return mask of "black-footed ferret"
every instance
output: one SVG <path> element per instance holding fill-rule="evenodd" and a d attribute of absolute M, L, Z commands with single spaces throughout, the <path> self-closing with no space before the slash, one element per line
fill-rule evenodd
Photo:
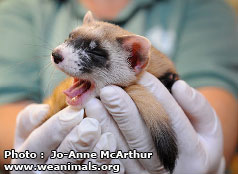
<path fill-rule="evenodd" d="M 150 92 L 143 87 L 135 83 L 144 71 L 148 71 L 161 80 L 166 87 L 170 90 L 171 86 L 178 78 L 178 76 L 172 62 L 164 55 L 153 47 L 147 38 L 133 34 L 115 25 L 109 23 L 98 21 L 94 19 L 90 11 L 84 16 L 83 25 L 77 28 L 71 32 L 68 38 L 65 42 L 55 48 L 52 53 L 52 60 L 58 68 L 70 76 L 59 85 L 54 91 L 52 95 L 44 102 L 50 104 L 50 111 L 47 118 L 48 118 L 60 110 L 69 105 L 82 107 L 90 98 L 99 96 L 100 89 L 108 85 L 117 85 L 123 88 L 131 97 L 137 106 L 139 111 L 150 131 L 160 160 L 166 169 L 172 173 L 175 166 L 176 159 L 178 155 L 178 150 L 175 133 L 171 126 L 169 117 L 161 105 Z"/>

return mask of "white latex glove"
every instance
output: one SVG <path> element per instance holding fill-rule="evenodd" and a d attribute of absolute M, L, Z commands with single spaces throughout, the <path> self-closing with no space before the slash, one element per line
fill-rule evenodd
<path fill-rule="evenodd" d="M 179 157 L 174 172 L 179 174 L 204 173 L 224 173 L 225 164 L 223 156 L 223 142 L 221 126 L 218 118 L 214 110 L 200 93 L 194 89 L 188 86 L 185 82 L 180 80 L 175 83 L 172 88 L 172 92 L 175 98 L 174 98 L 158 79 L 149 73 L 145 73 L 144 75 L 138 83 L 146 87 L 158 100 L 164 107 L 170 117 L 172 125 L 177 135 L 179 153 Z M 151 152 L 155 152 L 152 140 L 148 130 L 145 125 L 144 121 L 142 120 L 134 103 L 130 97 L 121 88 L 114 86 L 109 86 L 101 89 L 101 100 L 106 108 L 112 116 L 125 138 L 124 141 L 126 141 L 131 149 L 137 149 L 138 151 Z M 161 173 L 161 164 L 155 154 L 152 159 L 144 160 L 139 160 L 143 167 L 144 168 L 151 173 Z M 129 166 L 125 164 L 125 171 L 129 170 L 128 174 L 141 169 L 140 164 L 134 165 L 134 168 L 129 168 Z M 104 120 L 108 121 L 108 115 L 101 105 L 97 104 L 98 110 L 94 112 L 96 116 L 96 112 L 101 114 L 105 111 L 105 116 Z M 115 131 L 115 125 L 111 124 L 108 129 Z M 123 142 L 117 139 L 119 148 Z M 99 101 L 94 100 L 94 107 Z"/>
<path fill-rule="evenodd" d="M 28 149 L 31 152 L 35 152 L 38 154 L 38 158 L 34 159 L 13 159 L 11 164 L 66 164 L 69 162 L 75 164 L 86 163 L 84 162 L 88 160 L 81 159 L 77 159 L 69 158 L 65 157 L 61 159 L 52 159 L 48 157 L 51 155 L 51 150 L 56 150 L 59 152 L 67 153 L 71 150 L 78 152 L 87 152 L 104 150 L 108 150 L 115 151 L 116 147 L 116 141 L 114 137 L 111 133 L 107 133 L 101 134 L 101 127 L 99 123 L 96 119 L 91 118 L 87 118 L 83 119 L 84 112 L 83 110 L 79 111 L 74 109 L 70 107 L 67 107 L 53 116 L 43 124 L 41 126 L 42 121 L 48 110 L 48 105 L 42 104 L 33 104 L 28 106 L 23 110 L 19 114 L 17 118 L 16 134 L 15 141 L 15 148 L 17 152 L 23 152 Z M 56 173 L 60 174 L 65 173 L 76 173 L 76 171 L 59 171 L 55 172 L 43 171 L 28 171 L 30 172 L 22 171 L 13 171 L 10 173 Z M 107 159 L 103 161 L 97 159 L 93 159 L 94 164 L 109 164 L 111 161 L 111 159 Z M 44 158 L 40 158 L 40 154 L 43 152 L 44 154 Z M 86 173 L 92 173 L 91 171 Z"/>
<path fill-rule="evenodd" d="M 87 117 L 94 118 L 98 120 L 99 121 L 102 128 L 102 133 L 107 132 L 111 132 L 115 136 L 117 144 L 117 149 L 123 151 L 123 152 L 127 152 L 131 149 L 128 145 L 126 140 L 122 134 L 116 123 L 111 116 L 107 111 L 101 101 L 95 98 L 92 98 L 85 106 L 85 110 Z M 155 173 L 158 171 L 163 171 L 167 173 L 160 164 L 160 163 L 156 156 L 153 156 L 151 160 L 150 159 L 146 160 L 141 160 L 144 161 L 147 167 L 151 167 L 152 168 L 147 170 L 141 165 L 137 159 L 130 159 L 128 158 L 124 159 L 120 159 L 121 164 L 122 162 L 123 170 L 121 167 L 121 172 L 125 170 L 127 174 L 149 174 L 148 170 L 151 173 Z M 137 108 L 135 113 L 133 116 L 138 116 L 137 120 L 133 120 L 133 124 L 140 124 L 136 126 L 140 127 L 140 129 L 139 130 L 137 129 L 133 130 L 133 133 L 136 133 L 135 139 L 139 141 L 141 139 L 143 144 L 143 137 L 146 140 L 150 139 L 149 140 L 152 144 L 147 146 L 149 148 L 145 148 L 148 152 L 152 152 L 156 153 L 154 147 L 153 149 L 153 144 L 151 139 L 147 128 L 141 119 L 140 115 L 138 113 Z M 117 164 L 119 160 L 113 159 L 111 163 L 113 163 Z M 139 148 L 133 148 L 139 150 L 141 149 Z M 130 130 L 131 127 L 126 128 Z M 140 132 L 136 132 L 137 130 Z M 144 148 L 144 147 L 143 147 L 142 152 Z M 134 111 L 133 109 L 132 112 Z"/>

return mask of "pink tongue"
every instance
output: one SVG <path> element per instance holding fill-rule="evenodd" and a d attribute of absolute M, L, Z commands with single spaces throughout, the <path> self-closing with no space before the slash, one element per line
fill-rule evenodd
<path fill-rule="evenodd" d="M 69 98 L 73 98 L 77 96 L 82 94 L 83 92 L 87 90 L 88 89 L 84 87 L 86 87 L 86 84 L 84 83 L 79 86 L 80 82 L 75 83 L 72 87 L 71 87 L 68 89 L 64 91 L 63 91 L 65 95 L 69 97 Z"/>

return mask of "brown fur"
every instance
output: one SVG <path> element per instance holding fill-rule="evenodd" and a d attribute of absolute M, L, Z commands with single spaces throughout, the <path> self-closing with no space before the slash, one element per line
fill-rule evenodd
<path fill-rule="evenodd" d="M 162 53 L 156 49 L 152 46 L 150 52 L 150 57 L 148 65 L 146 69 L 146 71 L 150 72 L 152 74 L 156 77 L 158 78 L 165 74 L 166 72 L 170 72 L 176 74 L 176 71 L 174 65 L 170 59 Z"/>

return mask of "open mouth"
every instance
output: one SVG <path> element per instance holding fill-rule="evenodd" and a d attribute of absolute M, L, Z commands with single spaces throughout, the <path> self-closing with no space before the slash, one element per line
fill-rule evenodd
<path fill-rule="evenodd" d="M 74 81 L 72 86 L 66 90 L 65 89 L 64 93 L 67 97 L 66 96 L 66 101 L 69 105 L 76 106 L 82 106 L 86 101 L 88 99 L 94 88 L 94 86 L 92 82 L 88 80 L 76 78 L 74 78 Z"/>

